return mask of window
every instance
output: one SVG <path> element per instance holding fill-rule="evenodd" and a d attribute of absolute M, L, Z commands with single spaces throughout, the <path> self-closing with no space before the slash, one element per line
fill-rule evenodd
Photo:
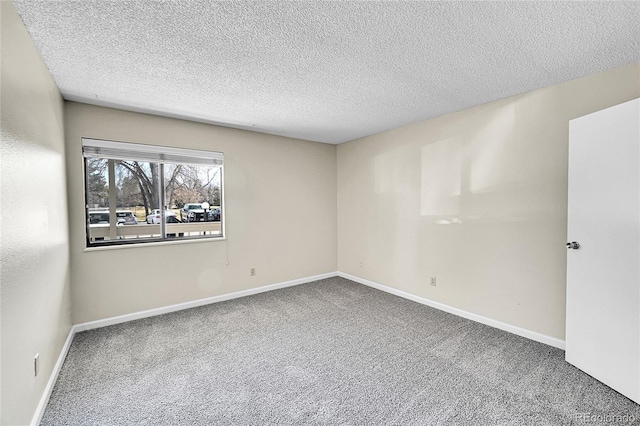
<path fill-rule="evenodd" d="M 223 236 L 223 154 L 218 152 L 201 151 L 83 138 L 82 143 L 85 168 L 86 230 L 87 247 L 190 239 L 219 238 Z"/>

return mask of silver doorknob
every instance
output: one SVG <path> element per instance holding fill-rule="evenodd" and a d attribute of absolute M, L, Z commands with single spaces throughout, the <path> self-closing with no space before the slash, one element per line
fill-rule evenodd
<path fill-rule="evenodd" d="M 576 250 L 580 248 L 580 244 L 578 242 L 572 241 L 574 242 L 567 242 L 566 245 L 567 249 L 574 249 Z"/>

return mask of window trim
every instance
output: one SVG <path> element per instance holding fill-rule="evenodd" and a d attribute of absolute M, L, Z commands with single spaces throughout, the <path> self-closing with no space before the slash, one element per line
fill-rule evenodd
<path fill-rule="evenodd" d="M 224 178 L 224 153 L 216 151 L 209 151 L 124 142 L 113 141 L 82 137 L 82 143 L 84 200 L 85 220 L 85 251 L 149 245 L 155 246 L 160 245 L 182 243 L 226 240 L 226 224 Z M 166 221 L 160 221 L 161 231 L 161 237 L 146 237 L 142 239 L 113 239 L 99 242 L 91 241 L 89 204 L 87 162 L 87 158 L 99 158 L 109 160 L 137 161 L 158 164 L 161 170 L 158 190 L 159 199 L 164 199 L 165 191 L 164 164 L 179 164 L 199 166 L 214 166 L 220 168 L 220 235 L 204 235 L 173 237 L 166 237 Z M 109 191 L 112 192 L 111 185 L 115 180 L 110 169 L 109 174 Z M 163 211 L 162 206 L 152 206 Z"/>
<path fill-rule="evenodd" d="M 102 140 L 89 138 L 82 138 L 82 146 L 84 158 L 107 158 L 117 160 L 121 160 L 177 164 L 198 165 L 214 165 L 223 166 L 224 154 L 220 152 L 199 150 L 124 142 Z"/>

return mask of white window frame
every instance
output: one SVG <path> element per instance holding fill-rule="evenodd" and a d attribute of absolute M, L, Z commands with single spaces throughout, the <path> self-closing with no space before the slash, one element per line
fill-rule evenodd
<path fill-rule="evenodd" d="M 192 241 L 201 241 L 205 239 L 225 239 L 224 186 L 224 154 L 220 152 L 188 149 L 153 145 L 103 140 L 90 138 L 82 138 L 85 208 L 86 230 L 86 248 L 136 245 L 140 244 L 185 242 Z M 125 238 L 121 239 L 115 238 L 116 228 L 116 220 L 114 160 L 135 161 L 159 164 L 159 182 L 157 190 L 158 200 L 165 200 L 165 187 L 164 164 L 179 164 L 201 166 L 216 166 L 220 168 L 220 233 L 191 236 L 168 237 L 166 230 L 166 220 L 160 220 L 160 236 L 129 239 Z M 110 195 L 109 209 L 110 213 L 110 239 L 103 241 L 91 241 L 90 216 L 88 198 L 87 158 L 99 158 L 109 160 L 110 167 L 108 183 Z M 157 208 L 164 212 L 164 202 L 160 202 L 161 206 L 151 206 L 152 209 Z"/>

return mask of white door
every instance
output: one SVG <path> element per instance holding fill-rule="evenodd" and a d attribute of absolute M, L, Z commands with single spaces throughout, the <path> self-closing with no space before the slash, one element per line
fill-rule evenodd
<path fill-rule="evenodd" d="M 640 404 L 640 100 L 637 99 L 570 121 L 569 161 L 568 241 L 579 243 L 579 248 L 569 248 L 567 255 L 567 291 L 566 360 L 580 369 Z"/>

